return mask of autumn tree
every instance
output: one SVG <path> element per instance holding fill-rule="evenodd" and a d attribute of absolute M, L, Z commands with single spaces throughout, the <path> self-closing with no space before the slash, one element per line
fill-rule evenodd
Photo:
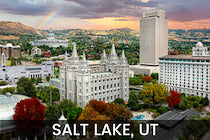
<path fill-rule="evenodd" d="M 170 96 L 167 97 L 168 106 L 172 108 L 176 105 L 180 105 L 179 104 L 181 100 L 180 95 L 178 92 L 171 90 L 170 91 Z"/>
<path fill-rule="evenodd" d="M 168 95 L 167 87 L 163 84 L 155 83 L 153 84 L 147 84 L 143 87 L 143 91 L 140 98 L 146 103 L 150 105 L 153 104 L 157 104 L 165 102 Z"/>
<path fill-rule="evenodd" d="M 147 76 L 146 75 L 143 79 L 143 82 L 147 82 L 147 83 L 151 82 L 152 78 L 153 77 Z"/>
<path fill-rule="evenodd" d="M 41 130 L 42 122 L 44 120 L 45 116 L 45 110 L 46 112 L 45 106 L 41 104 L 39 100 L 35 98 L 31 98 L 31 99 L 20 100 L 22 101 L 18 102 L 15 108 L 15 113 L 13 116 L 14 119 L 17 127 L 20 132 L 28 134 L 26 133 L 28 133 L 36 131 L 36 132 Z"/>

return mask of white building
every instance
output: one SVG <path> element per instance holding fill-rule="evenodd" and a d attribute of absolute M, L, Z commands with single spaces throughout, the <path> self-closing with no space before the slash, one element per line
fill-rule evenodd
<path fill-rule="evenodd" d="M 37 40 L 36 40 L 30 43 L 34 46 L 40 46 L 45 45 L 51 47 L 60 47 L 61 46 L 68 47 L 68 41 L 61 40 L 55 39 L 54 32 L 53 34 L 51 29 L 50 32 L 47 37 L 47 39 Z"/>
<path fill-rule="evenodd" d="M 15 82 L 21 77 L 36 78 L 40 77 L 43 78 L 49 75 L 54 75 L 54 62 L 52 61 L 45 61 L 40 65 L 28 66 L 22 65 L 12 66 L 8 66 L 6 65 L 6 61 L 4 53 L 2 53 L 0 69 L 0 81 L 2 80 L 6 81 L 10 83 L 14 83 Z"/>
<path fill-rule="evenodd" d="M 126 101 L 128 101 L 129 95 L 129 66 L 126 59 L 123 51 L 120 59 L 116 55 L 114 43 L 110 55 L 108 59 L 104 49 L 103 55 L 101 59 L 98 71 L 92 70 L 89 66 L 84 53 L 83 55 L 83 59 L 79 60 L 77 53 L 76 46 L 74 43 L 73 53 L 72 51 L 72 55 L 69 60 L 66 55 L 63 65 L 60 68 L 60 98 L 61 100 L 66 99 L 70 99 L 79 106 L 85 107 L 88 102 L 93 99 L 101 100 L 107 102 L 111 102 L 118 98 L 122 98 Z"/>
<path fill-rule="evenodd" d="M 31 51 L 31 56 L 40 55 L 41 55 L 42 52 L 40 48 L 36 47 L 33 47 Z"/>
<path fill-rule="evenodd" d="M 146 74 L 150 75 L 153 73 L 158 73 L 159 68 L 158 63 L 159 58 L 168 54 L 168 22 L 166 18 L 165 17 L 165 11 L 161 10 L 153 10 L 142 14 L 144 15 L 143 16 L 143 17 L 140 21 L 140 65 L 132 65 L 130 66 L 130 70 L 134 71 L 135 75 Z"/>
<path fill-rule="evenodd" d="M 192 50 L 194 51 L 191 53 L 195 55 L 169 55 L 161 57 L 160 58 L 159 63 L 160 67 L 159 72 L 159 82 L 162 83 L 166 84 L 168 88 L 168 90 L 175 90 L 179 92 L 180 93 L 186 93 L 187 95 L 194 94 L 192 95 L 197 95 L 201 97 L 208 97 L 210 100 L 210 56 L 206 55 L 202 55 L 207 54 L 207 49 L 204 48 L 201 42 L 200 42 L 196 44 L 196 48 Z M 204 54 L 200 55 L 201 54 L 196 54 L 197 48 L 199 48 L 199 50 L 206 50 L 201 52 Z"/>
<path fill-rule="evenodd" d="M 168 21 L 165 17 L 165 11 L 161 10 L 153 10 L 145 13 L 143 13 L 143 17 L 140 21 L 140 64 L 143 65 L 149 65 L 149 66 L 153 65 L 157 66 L 158 64 L 159 57 L 160 57 L 164 56 L 168 54 Z"/>
<path fill-rule="evenodd" d="M 208 55 L 208 51 L 207 47 L 203 47 L 203 44 L 200 42 L 199 41 L 196 45 L 196 47 L 193 47 L 192 50 L 192 56 L 204 56 Z"/>

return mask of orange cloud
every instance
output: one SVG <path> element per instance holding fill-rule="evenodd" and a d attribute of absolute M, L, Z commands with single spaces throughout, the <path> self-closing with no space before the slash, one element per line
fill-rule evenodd
<path fill-rule="evenodd" d="M 187 30 L 192 29 L 197 29 L 210 28 L 210 19 L 206 19 L 204 20 L 200 20 L 188 21 L 184 22 L 174 21 L 169 21 L 168 23 L 169 29 L 183 29 Z"/>
<path fill-rule="evenodd" d="M 85 28 L 88 29 L 99 29 L 106 30 L 118 28 L 129 28 L 135 30 L 139 30 L 140 28 L 140 23 L 139 19 L 132 17 L 120 17 L 122 18 L 116 17 L 104 17 L 106 18 L 94 19 L 88 19 L 86 20 L 94 24 Z M 198 20 L 182 22 L 180 21 L 175 21 L 169 20 L 168 23 L 168 28 L 171 29 L 182 29 L 186 30 L 193 29 L 197 29 L 210 28 L 210 19 L 206 19 L 204 20 Z"/>
<path fill-rule="evenodd" d="M 120 18 L 116 17 L 103 17 L 105 18 L 95 19 L 87 19 L 87 21 L 91 22 L 96 26 L 92 26 L 95 27 L 97 29 L 107 30 L 111 29 L 120 28 L 129 28 L 135 30 L 139 30 L 139 21 L 136 21 L 131 18 L 133 17 L 124 17 Z"/>

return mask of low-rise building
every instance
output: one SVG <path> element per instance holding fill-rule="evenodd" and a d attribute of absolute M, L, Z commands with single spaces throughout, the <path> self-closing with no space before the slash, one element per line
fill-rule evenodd
<path fill-rule="evenodd" d="M 36 47 L 33 47 L 31 51 L 31 56 L 40 55 L 41 55 L 42 52 L 40 48 Z"/>
<path fill-rule="evenodd" d="M 4 53 L 2 53 L 0 69 L 0 81 L 2 80 L 6 81 L 10 83 L 14 83 L 15 82 L 21 77 L 36 78 L 40 77 L 43 78 L 49 75 L 54 75 L 54 62 L 52 61 L 45 61 L 40 64 L 42 65 L 32 65 L 28 66 L 24 65 L 12 66 L 7 66 L 5 57 Z"/>

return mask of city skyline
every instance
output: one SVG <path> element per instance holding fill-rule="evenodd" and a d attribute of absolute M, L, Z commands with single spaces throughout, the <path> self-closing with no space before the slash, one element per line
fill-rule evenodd
<path fill-rule="evenodd" d="M 142 13 L 154 9 L 162 9 L 166 11 L 166 16 L 168 20 L 169 29 L 197 29 L 210 28 L 210 20 L 209 16 L 210 12 L 209 6 L 210 2 L 208 0 L 198 1 L 192 0 L 188 1 L 152 0 L 96 0 L 88 0 L 84 1 L 80 0 L 17 0 L 12 0 L 8 1 L 4 0 L 0 2 L 0 10 L 1 12 L 0 17 L 0 21 L 9 21 L 20 22 L 28 26 L 39 29 L 48 29 L 51 27 L 54 29 L 73 29 L 77 28 L 82 29 L 97 29 L 106 30 L 118 28 L 130 28 L 134 30 L 139 30 L 139 21 L 142 17 Z"/>

